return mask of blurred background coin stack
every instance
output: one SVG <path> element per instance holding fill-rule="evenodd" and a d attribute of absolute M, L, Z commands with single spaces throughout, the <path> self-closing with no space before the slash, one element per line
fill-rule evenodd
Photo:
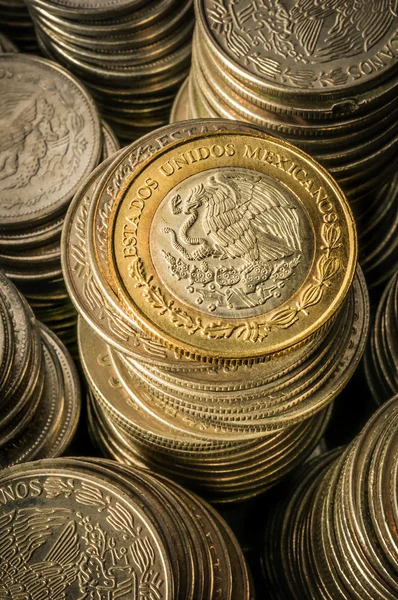
<path fill-rule="evenodd" d="M 99 596 L 171 600 L 210 600 L 217 597 L 227 600 L 254 600 L 254 592 L 243 554 L 233 533 L 218 513 L 198 497 L 171 481 L 100 459 L 62 459 L 42 460 L 2 471 L 0 480 L 1 494 L 7 494 L 5 503 L 0 503 L 3 590 L 14 590 L 21 579 L 25 594 L 43 597 L 47 594 L 69 597 Z M 18 540 L 18 564 L 15 560 L 16 546 L 8 542 Z"/>
<path fill-rule="evenodd" d="M 35 24 L 39 44 L 44 54 L 62 64 L 83 80 L 90 90 L 98 104 L 102 115 L 113 127 L 119 138 L 129 143 L 147 132 L 168 122 L 171 105 L 178 89 L 188 73 L 191 59 L 191 41 L 194 22 L 193 0 L 120 0 L 113 2 L 102 0 L 94 5 L 90 1 L 74 0 L 66 4 L 58 0 L 29 0 L 27 4 Z"/>
<path fill-rule="evenodd" d="M 79 327 L 80 356 L 89 386 L 89 416 L 92 435 L 104 453 L 126 463 L 143 465 L 181 481 L 213 502 L 231 502 L 255 496 L 271 486 L 311 453 L 323 435 L 330 413 L 331 402 L 348 382 L 362 355 L 368 328 L 369 308 L 366 286 L 356 262 L 356 233 L 348 203 L 331 177 L 304 153 L 243 123 L 210 119 L 177 123 L 149 134 L 98 167 L 80 188 L 68 211 L 64 227 L 62 265 L 68 291 L 82 318 Z M 257 157 L 268 153 L 283 156 L 289 169 L 282 170 Z M 308 172 L 306 185 L 293 175 L 300 169 Z"/>
<path fill-rule="evenodd" d="M 379 303 L 369 338 L 364 358 L 364 364 L 366 379 L 373 398 L 378 405 L 389 399 L 393 395 L 398 394 L 398 270 L 386 286 Z"/>
<path fill-rule="evenodd" d="M 1 199 L 0 222 L 0 265 L 29 301 L 37 317 L 48 325 L 68 346 L 76 340 L 76 313 L 65 289 L 60 262 L 60 242 L 64 215 L 76 190 L 101 159 L 117 150 L 118 143 L 109 127 L 101 122 L 94 101 L 78 81 L 61 67 L 44 59 L 22 54 L 0 55 L 0 99 L 2 110 L 0 117 L 0 189 Z"/>
<path fill-rule="evenodd" d="M 250 2 L 246 0 L 196 0 L 196 27 L 194 37 L 191 75 L 178 95 L 172 114 L 172 120 L 199 117 L 219 117 L 243 120 L 260 125 L 270 132 L 280 136 L 307 152 L 328 169 L 347 195 L 358 222 L 361 255 L 370 284 L 377 283 L 384 273 L 397 258 L 397 243 L 390 242 L 388 253 L 384 239 L 387 230 L 391 240 L 396 239 L 397 223 L 396 190 L 398 114 L 397 96 L 397 44 L 398 12 L 395 0 L 376 2 L 369 0 L 353 5 L 350 1 L 335 3 L 302 2 L 295 0 L 280 2 Z M 379 247 L 378 261 L 365 254 L 370 245 Z"/>
<path fill-rule="evenodd" d="M 16 46 L 9 37 L 0 32 L 0 54 L 5 53 L 11 53 L 18 52 L 18 48 Z"/>
<path fill-rule="evenodd" d="M 34 25 L 26 4 L 23 0 L 0 0 L 0 32 L 7 35 L 21 52 L 37 54 L 39 50 L 36 38 Z"/>
<path fill-rule="evenodd" d="M 296 600 L 335 598 L 379 600 L 398 597 L 397 519 L 397 504 L 398 398 L 394 397 L 376 412 L 362 431 L 342 454 L 337 450 L 317 458 L 295 474 L 295 480 L 290 482 L 285 498 L 269 515 L 265 541 L 264 563 L 269 598 Z"/>
<path fill-rule="evenodd" d="M 70 443 L 76 430 L 80 411 L 80 386 L 75 366 L 67 350 L 56 336 L 42 324 L 36 320 L 28 304 L 10 280 L 0 270 L 0 400 L 0 468 L 40 458 L 61 456 Z"/>

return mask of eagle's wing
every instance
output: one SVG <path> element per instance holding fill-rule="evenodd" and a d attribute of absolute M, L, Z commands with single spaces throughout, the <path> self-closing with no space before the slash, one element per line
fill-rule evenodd
<path fill-rule="evenodd" d="M 5 514 L 0 517 L 0 555 L 3 561 L 13 565 L 15 560 L 28 564 L 34 552 L 44 544 L 53 534 L 55 527 L 63 526 L 70 518 L 70 511 L 63 509 L 39 509 L 27 508 L 25 509 L 15 509 L 10 512 Z"/>
<path fill-rule="evenodd" d="M 31 565 L 31 569 L 45 586 L 47 595 L 43 597 L 43 590 L 37 585 L 30 589 L 31 595 L 31 600 L 41 600 L 45 597 L 49 600 L 63 600 L 65 597 L 65 591 L 70 584 L 76 579 L 78 567 L 77 566 L 77 561 L 80 554 L 80 546 L 75 521 L 69 520 L 45 558 L 42 562 Z"/>
<path fill-rule="evenodd" d="M 321 2 L 312 0 L 298 0 L 291 10 L 292 25 L 297 38 L 308 55 L 315 55 L 326 60 L 330 60 L 358 52 L 363 49 L 367 50 L 379 42 L 391 26 L 395 17 L 397 16 L 398 0 L 374 0 L 370 2 L 366 0 L 325 0 Z M 320 36 L 325 20 L 330 17 L 334 17 L 333 27 L 329 27 L 325 42 L 322 47 L 317 48 Z"/>
<path fill-rule="evenodd" d="M 355 10 L 352 15 L 351 20 L 353 24 L 362 37 L 364 42 L 364 48 L 367 51 L 383 38 L 393 23 L 394 19 L 398 16 L 397 11 L 397 0 L 373 0 L 370 2 L 363 1 L 354 3 Z"/>
<path fill-rule="evenodd" d="M 296 251 L 301 251 L 301 243 L 297 210 L 285 196 L 281 190 L 260 177 L 233 176 L 240 192 L 240 199 L 239 212 L 250 221 L 251 228 L 255 231 L 261 254 L 263 258 L 281 258 L 291 254 Z"/>
<path fill-rule="evenodd" d="M 312 0 L 298 0 L 291 10 L 290 15 L 294 32 L 298 40 L 308 56 L 313 55 L 318 43 L 319 38 L 324 22 L 325 18 L 333 14 L 332 10 L 326 11 L 322 6 Z"/>
<path fill-rule="evenodd" d="M 243 257 L 248 260 L 253 261 L 258 260 L 259 256 L 257 241 L 256 236 L 250 225 L 250 220 L 244 215 L 242 215 L 238 208 L 238 197 L 233 188 L 230 188 L 228 196 L 223 190 L 212 190 L 212 200 L 208 205 L 204 221 L 204 227 L 206 234 L 211 236 L 214 241 L 219 244 L 222 249 L 230 258 Z"/>

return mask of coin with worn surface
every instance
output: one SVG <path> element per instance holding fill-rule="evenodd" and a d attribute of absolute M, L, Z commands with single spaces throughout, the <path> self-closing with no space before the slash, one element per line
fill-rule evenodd
<path fill-rule="evenodd" d="M 137 501 L 132 500 L 127 490 L 115 485 L 103 475 L 99 475 L 82 468 L 64 466 L 53 460 L 32 463 L 26 469 L 14 468 L 3 471 L 0 483 L 0 493 L 5 499 L 1 515 L 4 533 L 13 539 L 23 530 L 25 543 L 19 548 L 18 563 L 15 563 L 15 549 L 11 544 L 3 551 L 3 567 L 6 589 L 24 576 L 24 587 L 28 593 L 36 592 L 45 593 L 49 590 L 60 590 L 66 597 L 99 591 L 136 595 L 141 591 L 159 594 L 160 590 L 165 599 L 174 598 L 174 588 L 170 570 L 170 558 L 155 527 Z M 46 570 L 55 566 L 62 572 L 59 578 L 48 580 Z M 34 584 L 25 578 L 28 572 L 35 573 Z M 12 579 L 7 579 L 8 569 L 13 569 Z"/>
<path fill-rule="evenodd" d="M 356 239 L 352 216 L 344 198 L 329 176 L 305 155 L 282 142 L 266 136 L 236 132 L 205 134 L 175 144 L 155 154 L 132 178 L 118 200 L 111 219 L 108 243 L 114 288 L 139 324 L 159 341 L 188 355 L 208 360 L 234 360 L 243 362 L 288 349 L 311 337 L 338 309 L 352 280 L 356 258 Z M 346 240 L 344 247 L 339 244 L 340 239 Z"/>
<path fill-rule="evenodd" d="M 82 181 L 98 163 L 101 144 L 100 124 L 95 106 L 91 98 L 77 80 L 62 68 L 41 58 L 16 54 L 0 56 L 1 77 L 8 84 L 1 86 L 1 96 L 4 107 L 2 118 L 8 124 L 3 129 L 0 151 L 2 156 L 0 187 L 2 198 L 2 207 L 0 213 L 0 228 L 5 229 L 16 229 L 47 220 L 63 210 Z"/>
<path fill-rule="evenodd" d="M 297 100 L 316 96 L 321 101 L 320 91 L 323 96 L 329 97 L 331 103 L 353 89 L 361 90 L 371 80 L 381 80 L 396 70 L 396 54 L 398 18 L 395 2 L 373 2 L 369 0 L 353 6 L 348 2 L 324 6 L 292 0 L 285 0 L 273 10 L 253 4 L 247 0 L 205 0 L 197 2 L 198 21 L 212 45 L 210 50 L 216 53 L 226 69 L 231 71 L 239 78 L 245 78 L 252 86 L 261 85 L 265 78 L 271 92 L 276 95 L 292 95 Z M 356 110 L 354 101 L 351 109 Z"/>

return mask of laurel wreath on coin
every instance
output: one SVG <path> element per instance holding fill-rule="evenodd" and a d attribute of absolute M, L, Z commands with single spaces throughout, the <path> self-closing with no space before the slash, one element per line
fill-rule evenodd
<path fill-rule="evenodd" d="M 289 306 L 275 312 L 268 318 L 260 322 L 241 322 L 236 325 L 214 321 L 204 326 L 200 317 L 194 318 L 186 312 L 175 306 L 173 301 L 167 301 L 161 289 L 153 284 L 153 276 L 146 274 L 142 260 L 138 257 L 133 260 L 129 268 L 129 275 L 134 279 L 136 288 L 142 288 L 144 298 L 150 304 L 162 315 L 168 315 L 172 323 L 179 328 L 183 328 L 191 335 L 198 333 L 211 339 L 228 339 L 234 336 L 238 339 L 253 342 L 262 341 L 274 330 L 287 329 L 298 321 L 300 313 L 309 316 L 308 309 L 320 302 L 332 278 L 336 275 L 340 268 L 340 262 L 338 257 L 333 254 L 340 247 L 341 229 L 336 223 L 324 223 L 321 230 L 322 252 L 316 266 L 317 274 L 313 278 L 313 282 L 306 287 L 301 294 L 295 306 Z"/>

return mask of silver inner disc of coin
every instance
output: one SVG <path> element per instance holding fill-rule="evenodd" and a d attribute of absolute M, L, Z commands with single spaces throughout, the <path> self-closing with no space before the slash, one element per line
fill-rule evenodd
<path fill-rule="evenodd" d="M 174 187 L 165 197 L 154 215 L 150 232 L 150 251 L 157 273 L 170 293 L 188 305 L 206 313 L 226 318 L 252 317 L 277 308 L 292 296 L 304 282 L 313 261 L 314 247 L 314 235 L 308 214 L 297 197 L 282 183 L 250 169 L 230 167 L 223 169 L 212 169 L 191 176 Z"/>

